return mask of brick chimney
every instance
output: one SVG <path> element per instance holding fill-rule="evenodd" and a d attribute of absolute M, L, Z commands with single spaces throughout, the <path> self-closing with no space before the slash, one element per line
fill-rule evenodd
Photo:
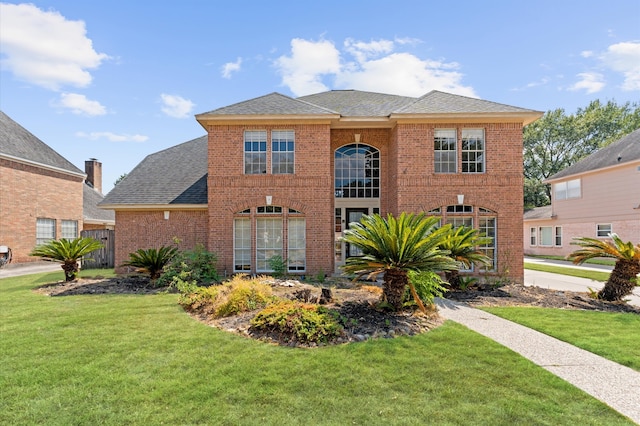
<path fill-rule="evenodd" d="M 85 162 L 85 172 L 87 175 L 86 181 L 96 190 L 102 194 L 102 165 L 96 158 L 91 158 Z"/>

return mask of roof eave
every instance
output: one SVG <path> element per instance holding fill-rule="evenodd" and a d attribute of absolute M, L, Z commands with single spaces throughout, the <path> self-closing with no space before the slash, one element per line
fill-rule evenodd
<path fill-rule="evenodd" d="M 469 123 L 493 122 L 516 122 L 521 123 L 525 126 L 537 120 L 545 114 L 543 112 L 535 111 L 527 111 L 525 112 L 506 112 L 498 113 L 492 112 L 482 113 L 478 112 L 442 113 L 392 113 L 389 118 L 397 120 L 398 123 L 409 121 L 413 122 L 420 121 L 426 122 L 457 123 L 461 123 L 465 122 Z"/>
<path fill-rule="evenodd" d="M 207 210 L 209 204 L 124 204 L 113 203 L 109 204 L 99 204 L 98 208 L 106 210 L 114 210 L 139 211 L 162 210 Z"/>
<path fill-rule="evenodd" d="M 300 123 L 317 122 L 325 124 L 340 118 L 340 114 L 236 114 L 213 114 L 205 113 L 194 116 L 199 124 L 206 130 L 208 125 L 230 125 L 259 123 L 272 122 L 293 122 Z"/>
<path fill-rule="evenodd" d="M 581 176 L 599 172 L 606 171 L 622 167 L 626 167 L 631 166 L 635 164 L 640 165 L 640 159 L 636 160 L 630 161 L 603 167 L 573 173 L 554 178 L 550 177 L 542 181 L 542 183 L 548 183 L 550 184 L 555 182 L 568 180 L 574 178 Z"/>
<path fill-rule="evenodd" d="M 64 174 L 84 179 L 88 176 L 85 173 L 77 172 L 45 164 L 33 161 L 28 160 L 18 157 L 13 156 L 6 154 L 0 153 L 0 157 L 11 161 L 44 169 Z"/>

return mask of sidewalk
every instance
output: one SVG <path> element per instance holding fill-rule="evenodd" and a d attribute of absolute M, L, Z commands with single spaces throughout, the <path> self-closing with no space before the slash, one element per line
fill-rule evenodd
<path fill-rule="evenodd" d="M 459 323 L 505 346 L 606 404 L 640 425 L 640 372 L 628 368 L 544 334 L 477 309 L 445 299 L 437 298 L 436 303 L 442 317 Z"/>
<path fill-rule="evenodd" d="M 10 264 L 1 269 L 0 270 L 0 279 L 5 278 L 38 273 L 62 271 L 61 267 L 61 263 L 57 262 L 41 261 L 22 263 L 14 264 Z"/>

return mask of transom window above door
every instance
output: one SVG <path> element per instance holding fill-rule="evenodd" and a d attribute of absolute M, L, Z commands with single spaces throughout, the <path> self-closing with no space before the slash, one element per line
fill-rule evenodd
<path fill-rule="evenodd" d="M 380 198 L 380 152 L 375 148 L 364 144 L 354 143 L 355 144 L 346 145 L 336 150 L 334 160 L 335 188 L 335 198 Z"/>

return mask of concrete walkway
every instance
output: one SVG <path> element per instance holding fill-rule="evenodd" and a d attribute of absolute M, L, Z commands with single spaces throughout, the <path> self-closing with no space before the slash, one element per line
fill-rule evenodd
<path fill-rule="evenodd" d="M 61 263 L 57 262 L 43 261 L 38 261 L 36 262 L 32 262 L 6 265 L 4 268 L 0 269 L 0 279 L 5 278 L 26 275 L 47 272 L 53 272 L 62 271 L 61 267 Z"/>
<path fill-rule="evenodd" d="M 444 299 L 436 299 L 441 317 L 454 321 L 503 345 L 608 405 L 640 425 L 640 372 L 631 369 L 536 331 L 477 309 L 471 308 L 465 305 Z"/>

